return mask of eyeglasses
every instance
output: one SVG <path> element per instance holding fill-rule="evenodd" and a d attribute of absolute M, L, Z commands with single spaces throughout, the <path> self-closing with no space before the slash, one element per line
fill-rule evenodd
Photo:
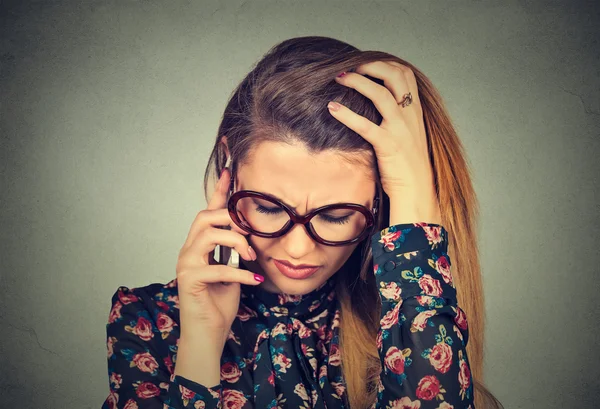
<path fill-rule="evenodd" d="M 375 222 L 379 201 L 379 196 L 376 192 L 372 211 L 362 205 L 350 203 L 341 203 L 326 205 L 320 207 L 303 216 L 299 215 L 290 207 L 273 196 L 264 193 L 248 190 L 242 190 L 234 193 L 234 179 L 232 175 L 230 182 L 230 197 L 227 204 L 228 211 L 232 219 L 237 226 L 259 237 L 268 238 L 275 238 L 283 236 L 296 224 L 302 224 L 311 238 L 317 242 L 325 245 L 336 246 L 349 245 L 361 241 L 372 232 Z"/>

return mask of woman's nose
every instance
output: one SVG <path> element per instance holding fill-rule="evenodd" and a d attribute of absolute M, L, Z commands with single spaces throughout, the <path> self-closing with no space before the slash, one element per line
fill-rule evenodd
<path fill-rule="evenodd" d="M 304 259 L 304 256 L 314 250 L 317 244 L 309 235 L 305 227 L 300 224 L 295 224 L 292 228 L 282 239 L 283 239 L 282 243 L 286 250 L 287 254 L 297 259 Z"/>

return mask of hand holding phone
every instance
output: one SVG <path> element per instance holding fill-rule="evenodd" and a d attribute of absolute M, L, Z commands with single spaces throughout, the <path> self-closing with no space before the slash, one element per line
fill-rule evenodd
<path fill-rule="evenodd" d="M 230 175 L 230 171 L 226 168 L 221 177 L 206 209 L 199 212 L 192 225 L 185 243 L 180 252 L 176 268 L 179 299 L 181 334 L 197 337 L 201 334 L 212 337 L 216 341 L 224 343 L 238 311 L 240 296 L 240 283 L 258 285 L 265 279 L 261 276 L 239 268 L 239 255 L 249 261 L 254 261 L 256 257 L 245 236 L 249 233 L 239 228 L 231 219 L 226 206 Z M 219 263 L 215 262 L 213 251 L 219 245 Z"/>

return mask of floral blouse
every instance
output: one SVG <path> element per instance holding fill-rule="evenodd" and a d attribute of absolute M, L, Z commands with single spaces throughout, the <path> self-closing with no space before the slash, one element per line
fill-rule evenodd
<path fill-rule="evenodd" d="M 340 364 L 343 359 L 339 346 L 340 305 L 335 292 L 336 274 L 309 294 L 295 295 L 270 293 L 257 286 L 241 284 L 240 304 L 221 357 L 220 384 L 202 385 L 174 373 L 179 335 L 179 311 L 176 279 L 164 284 L 157 283 L 137 288 L 119 287 L 113 297 L 107 327 L 108 373 L 110 392 L 102 405 L 102 409 L 189 409 L 310 408 L 327 409 L 350 408 Z M 466 348 L 468 337 L 467 321 L 464 312 L 458 305 L 447 252 L 448 233 L 441 225 L 422 223 L 392 225 L 371 236 L 374 272 L 382 306 L 380 325 L 376 342 L 382 365 L 377 387 L 377 398 L 370 409 L 412 408 L 473 409 L 473 388 Z"/>

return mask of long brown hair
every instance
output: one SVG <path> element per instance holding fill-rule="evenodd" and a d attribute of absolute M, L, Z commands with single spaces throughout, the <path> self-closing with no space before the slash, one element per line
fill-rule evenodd
<path fill-rule="evenodd" d="M 237 168 L 251 157 L 253 151 L 262 141 L 301 142 L 311 153 L 334 149 L 349 160 L 364 162 L 364 157 L 373 158 L 370 164 L 378 176 L 375 154 L 370 143 L 330 115 L 326 106 L 333 99 L 379 125 L 383 118 L 371 101 L 357 91 L 334 82 L 334 76 L 343 71 L 350 71 L 362 64 L 375 61 L 396 61 L 412 69 L 415 74 L 426 128 L 429 150 L 442 217 L 442 223 L 451 238 L 448 249 L 459 304 L 466 314 L 469 325 L 469 340 L 466 348 L 474 383 L 476 408 L 502 408 L 501 404 L 482 383 L 484 354 L 484 300 L 476 234 L 477 202 L 463 148 L 438 92 L 426 76 L 410 63 L 395 56 L 380 51 L 362 51 L 344 42 L 329 37 L 307 36 L 285 40 L 271 48 L 234 90 L 225 109 L 204 176 L 204 189 L 206 196 L 209 179 L 216 181 L 226 163 L 226 152 L 221 142 L 221 137 L 226 136 L 234 175 Z M 349 260 L 356 270 L 340 276 L 336 288 L 341 307 L 340 342 L 343 375 L 346 383 L 351 409 L 367 409 L 376 399 L 375 382 L 382 368 L 376 344 L 381 308 L 372 268 L 373 264 L 369 239 L 352 252 Z M 377 181 L 377 188 L 381 197 L 377 229 L 385 229 L 389 220 L 389 199 Z M 382 85 L 384 81 L 368 77 Z"/>

